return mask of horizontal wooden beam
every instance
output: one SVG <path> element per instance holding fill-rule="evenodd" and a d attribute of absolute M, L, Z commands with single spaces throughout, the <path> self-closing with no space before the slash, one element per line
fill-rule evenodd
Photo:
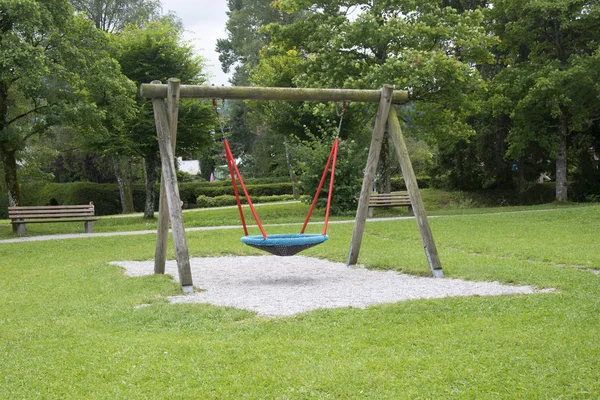
<path fill-rule="evenodd" d="M 204 98 L 250 100 L 271 100 L 294 101 L 342 101 L 365 102 L 380 102 L 381 91 L 379 90 L 298 88 L 260 87 L 244 87 L 236 86 L 232 87 L 218 86 L 180 85 L 180 98 Z M 166 98 L 168 84 L 142 84 L 140 90 L 141 96 L 148 98 Z M 397 90 L 393 92 L 392 103 L 397 104 L 403 104 L 409 102 L 408 91 Z"/>

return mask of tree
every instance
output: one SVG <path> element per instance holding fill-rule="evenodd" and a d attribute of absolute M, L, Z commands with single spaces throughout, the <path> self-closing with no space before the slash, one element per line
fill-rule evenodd
<path fill-rule="evenodd" d="M 139 26 L 159 16 L 161 9 L 161 5 L 160 0 L 112 0 L 108 1 L 88 0 L 70 0 L 71 4 L 75 7 L 76 10 L 88 16 L 93 22 L 96 28 L 109 33 L 116 33 L 122 31 L 127 24 L 133 24 Z"/>
<path fill-rule="evenodd" d="M 167 21 L 153 21 L 142 27 L 129 25 L 119 36 L 120 49 L 118 58 L 124 73 L 138 85 L 156 80 L 164 82 L 171 77 L 178 77 L 183 84 L 197 84 L 205 81 L 202 74 L 203 60 L 195 55 L 191 45 L 183 41 L 181 29 Z M 140 111 L 135 119 L 130 122 L 131 126 L 128 132 L 131 142 L 136 144 L 135 149 L 142 158 L 144 163 L 146 186 L 145 218 L 152 218 L 154 213 L 156 169 L 159 164 L 158 148 L 151 102 L 138 96 Z M 208 103 L 194 103 L 181 101 L 177 145 L 178 152 L 188 152 L 200 149 L 211 142 L 210 131 L 214 126 L 214 113 Z"/>
<path fill-rule="evenodd" d="M 225 27 L 228 32 L 228 39 L 217 39 L 216 51 L 220 53 L 219 58 L 224 72 L 228 72 L 234 67 L 234 74 L 233 83 L 237 85 L 244 85 L 248 84 L 249 71 L 259 63 L 261 50 L 267 43 L 268 37 L 260 28 L 272 23 L 285 24 L 291 23 L 298 18 L 298 14 L 284 12 L 273 6 L 273 2 L 269 0 L 228 0 L 228 20 Z"/>
<path fill-rule="evenodd" d="M 171 15 L 160 17 L 161 5 L 159 0 L 136 0 L 132 1 L 96 0 L 70 0 L 77 11 L 87 16 L 94 24 L 96 28 L 112 34 L 119 34 L 128 24 L 140 27 L 152 20 L 164 19 L 181 28 L 182 24 L 177 18 Z M 103 151 L 108 147 L 101 147 L 102 152 L 112 165 L 119 189 L 123 213 L 129 213 L 134 211 L 132 182 L 133 170 L 132 160 L 137 156 L 130 140 L 119 131 L 115 131 L 107 144 L 111 151 Z"/>
<path fill-rule="evenodd" d="M 284 11 L 293 12 L 304 11 L 306 15 L 296 22 L 287 25 L 271 24 L 263 30 L 269 37 L 269 45 L 263 51 L 264 60 L 296 53 L 300 59 L 292 80 L 294 85 L 308 87 L 378 88 L 387 83 L 410 91 L 412 102 L 401 111 L 408 123 L 407 132 L 442 148 L 475 134 L 467 119 L 478 111 L 486 85 L 474 65 L 493 61 L 488 48 L 494 40 L 483 27 L 483 15 L 482 11 L 448 7 L 446 2 L 431 0 L 374 2 L 340 1 L 282 0 L 274 3 Z M 387 151 L 382 151 L 382 165 L 392 165 L 386 160 Z M 386 167 L 384 181 L 391 171 Z"/>
<path fill-rule="evenodd" d="M 0 26 L 2 51 L 0 55 L 0 151 L 8 193 L 9 205 L 13 206 L 21 203 L 18 181 L 17 164 L 32 137 L 49 134 L 57 126 L 72 127 L 81 132 L 102 132 L 108 120 L 112 126 L 119 126 L 131 111 L 129 100 L 132 87 L 129 82 L 120 72 L 119 66 L 105 50 L 105 36 L 82 17 L 75 14 L 67 1 L 57 0 L 42 2 L 26 0 L 10 0 L 0 3 Z M 111 100 L 102 105 L 97 102 L 103 98 Z"/>
<path fill-rule="evenodd" d="M 271 23 L 287 24 L 292 22 L 298 18 L 298 13 L 286 13 L 273 6 L 272 0 L 228 0 L 228 19 L 226 26 L 228 34 L 226 39 L 218 39 L 216 49 L 220 54 L 219 58 L 224 72 L 228 72 L 233 69 L 232 85 L 245 86 L 249 85 L 250 72 L 260 61 L 261 50 L 267 43 L 268 37 L 260 28 Z M 266 151 L 275 144 L 271 143 L 273 136 L 280 139 L 274 130 L 267 130 L 268 123 L 261 121 L 257 124 L 256 110 L 252 110 L 246 102 L 233 102 L 228 107 L 228 128 L 230 136 L 230 144 L 235 154 L 243 154 L 248 155 L 254 152 L 257 157 L 251 157 L 257 162 L 251 165 L 254 170 L 249 172 L 255 174 L 271 174 L 273 169 L 278 170 L 278 161 L 274 165 L 268 154 L 273 152 Z M 281 148 L 285 147 L 282 141 Z"/>
<path fill-rule="evenodd" d="M 600 38 L 600 9 L 598 1 L 570 0 L 497 0 L 490 12 L 494 30 L 500 39 L 498 53 L 503 55 L 504 68 L 493 80 L 494 95 L 492 99 L 495 114 L 510 116 L 512 125 L 508 138 L 509 145 L 508 156 L 515 160 L 526 157 L 537 149 L 537 168 L 545 168 L 547 159 L 556 160 L 556 201 L 567 201 L 568 144 L 590 143 L 582 139 L 594 127 L 594 123 L 600 116 L 600 92 L 596 84 L 598 75 L 595 59 L 599 48 L 597 43 Z"/>

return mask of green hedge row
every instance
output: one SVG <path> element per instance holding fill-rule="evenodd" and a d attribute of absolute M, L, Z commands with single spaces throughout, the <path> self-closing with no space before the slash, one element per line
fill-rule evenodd
<path fill-rule="evenodd" d="M 68 183 L 25 184 L 21 186 L 23 205 L 53 205 L 86 204 L 93 200 L 97 215 L 107 215 L 118 214 L 122 211 L 118 184 L 99 184 L 87 182 Z M 188 182 L 179 184 L 180 196 L 186 207 L 192 208 L 197 207 L 196 203 L 199 196 L 213 197 L 228 196 L 233 197 L 233 190 L 229 181 L 216 181 L 211 183 L 205 182 Z M 249 193 L 253 199 L 262 196 L 275 196 L 292 195 L 292 188 L 291 183 L 280 182 L 282 183 L 254 183 L 246 185 Z M 136 183 L 133 188 L 134 209 L 139 212 L 143 212 L 145 199 L 145 185 Z M 7 196 L 5 191 L 0 202 L 0 218 L 7 219 Z M 156 185 L 156 192 L 158 196 L 160 186 Z M 255 179 L 248 182 L 254 182 L 259 181 Z M 156 201 L 156 209 L 159 201 Z"/>
<path fill-rule="evenodd" d="M 406 185 L 402 176 L 395 176 L 391 178 L 391 191 L 406 191 Z M 424 189 L 430 187 L 431 178 L 428 176 L 417 176 L 417 183 L 420 189 Z"/>
<path fill-rule="evenodd" d="M 556 182 L 534 183 L 526 182 L 528 183 L 523 183 L 519 189 L 518 196 L 518 205 L 529 205 L 549 203 L 553 202 L 556 197 Z"/>
<path fill-rule="evenodd" d="M 196 206 L 199 208 L 216 207 L 234 205 L 238 204 L 234 195 L 223 195 L 215 197 L 210 197 L 202 195 L 197 197 Z M 258 196 L 253 196 L 251 197 L 253 204 L 270 202 L 294 200 L 293 195 L 286 195 Z M 240 197 L 243 204 L 247 203 L 245 197 Z"/>
<path fill-rule="evenodd" d="M 244 178 L 244 183 L 247 185 L 272 184 L 275 183 L 289 183 L 289 177 L 271 177 L 267 178 Z M 231 186 L 231 180 L 228 174 L 226 179 L 222 179 L 211 182 L 210 183 L 205 181 L 197 182 L 188 182 L 191 183 L 198 183 L 205 186 L 207 185 L 214 186 Z"/>
<path fill-rule="evenodd" d="M 218 184 L 214 182 L 208 184 L 188 183 L 183 183 L 179 185 L 180 195 L 182 201 L 192 207 L 196 204 L 199 196 L 204 196 L 213 198 L 228 195 L 233 196 L 234 194 L 230 181 L 226 186 L 220 180 Z M 292 187 L 291 182 L 258 184 L 245 183 L 247 189 L 251 197 L 260 196 L 292 195 Z M 241 194 L 241 188 L 238 188 Z"/>
<path fill-rule="evenodd" d="M 122 211 L 118 184 L 99 184 L 87 182 L 74 182 L 72 183 L 50 183 L 45 185 L 37 194 L 37 198 L 32 205 L 53 205 L 86 204 L 92 201 L 95 206 L 95 213 L 98 215 L 105 215 L 118 214 Z M 143 210 L 145 198 L 145 190 L 143 185 L 134 185 L 133 189 L 134 205 L 136 211 Z"/>

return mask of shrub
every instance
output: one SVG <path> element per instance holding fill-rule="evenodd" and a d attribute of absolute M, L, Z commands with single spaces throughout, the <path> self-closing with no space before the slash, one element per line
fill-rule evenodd
<path fill-rule="evenodd" d="M 556 182 L 537 183 L 523 182 L 519 190 L 519 204 L 524 205 L 550 203 L 555 200 Z"/>
<path fill-rule="evenodd" d="M 70 183 L 28 183 L 21 186 L 22 192 L 22 205 L 45 205 L 54 204 L 58 205 L 85 204 L 94 201 L 96 215 L 120 214 L 122 210 L 118 184 L 100 184 L 88 182 L 72 182 Z M 190 207 L 211 207 L 236 204 L 230 181 L 225 180 L 213 182 L 184 182 L 179 184 L 180 199 Z M 247 188 L 254 202 L 275 201 L 292 198 L 292 187 L 288 180 L 283 182 L 279 179 L 254 179 L 248 180 Z M 143 211 L 145 204 L 145 184 L 134 184 L 132 188 L 133 192 L 134 209 L 139 212 Z M 0 199 L 0 218 L 7 218 L 7 198 L 5 190 L 3 195 Z M 155 187 L 156 192 L 155 211 L 158 211 L 160 189 L 158 183 Z M 268 200 L 262 200 L 263 195 Z"/>
<path fill-rule="evenodd" d="M 406 185 L 402 176 L 395 176 L 391 178 L 391 191 L 406 191 Z M 419 189 L 425 189 L 430 187 L 431 178 L 428 176 L 417 176 L 416 178 Z"/>
<path fill-rule="evenodd" d="M 206 208 L 215 206 L 214 205 L 214 203 L 213 198 L 203 195 L 201 195 L 197 197 L 196 202 L 195 202 L 197 207 L 202 208 Z"/>
<path fill-rule="evenodd" d="M 355 199 L 361 188 L 366 155 L 365 150 L 360 148 L 354 141 L 340 141 L 339 145 L 334 185 L 334 190 L 332 196 L 331 215 L 340 215 L 356 209 L 357 200 Z M 300 172 L 298 183 L 305 196 L 307 202 L 311 202 L 317 189 L 330 152 L 333 141 L 332 137 L 317 138 L 309 134 L 313 139 L 309 141 L 296 141 L 295 147 L 296 157 L 296 170 Z M 329 185 L 327 179 L 316 206 L 322 208 L 326 207 Z"/>
<path fill-rule="evenodd" d="M 92 201 L 95 206 L 95 214 L 100 215 L 117 214 L 121 211 L 119 190 L 117 184 L 98 184 L 87 182 L 74 182 L 72 183 L 54 183 L 46 184 L 40 192 L 35 203 L 38 205 L 44 205 L 54 203 L 61 205 L 82 204 L 86 204 Z"/>
<path fill-rule="evenodd" d="M 209 197 L 204 195 L 200 195 L 196 200 L 196 206 L 200 208 L 217 207 L 234 205 L 238 204 L 237 203 L 234 195 L 225 195 L 214 197 Z M 251 194 L 251 199 L 254 204 L 272 202 L 281 201 L 285 201 L 294 200 L 293 195 L 285 195 L 261 196 L 252 196 Z M 247 204 L 245 197 L 241 197 L 242 204 Z"/>
<path fill-rule="evenodd" d="M 204 183 L 183 183 L 179 185 L 180 196 L 181 200 L 191 205 L 196 204 L 199 196 L 203 196 L 210 197 L 233 196 L 234 194 L 231 182 L 224 181 L 220 181 L 216 184 L 213 182 L 208 184 Z M 290 182 L 274 183 L 250 184 L 245 182 L 247 189 L 251 197 L 260 196 L 267 196 L 292 194 L 292 187 Z M 238 186 L 239 193 L 243 196 L 242 188 Z"/>

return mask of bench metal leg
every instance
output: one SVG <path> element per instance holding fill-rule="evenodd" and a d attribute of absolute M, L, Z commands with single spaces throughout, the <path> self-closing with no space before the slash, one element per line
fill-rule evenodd
<path fill-rule="evenodd" d="M 85 233 L 92 233 L 93 229 L 93 221 L 86 221 L 85 223 L 84 221 L 85 229 Z"/>
<path fill-rule="evenodd" d="M 368 217 L 373 217 L 373 211 L 374 207 L 369 207 L 368 210 Z"/>
<path fill-rule="evenodd" d="M 16 223 L 17 230 L 17 234 L 20 236 L 26 236 L 26 230 L 25 223 Z"/>

